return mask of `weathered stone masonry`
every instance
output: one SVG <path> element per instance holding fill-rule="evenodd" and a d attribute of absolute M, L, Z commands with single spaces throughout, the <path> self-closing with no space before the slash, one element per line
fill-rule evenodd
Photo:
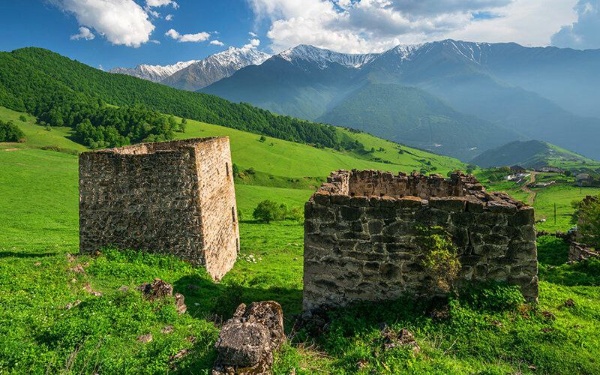
<path fill-rule="evenodd" d="M 448 179 L 437 176 L 409 175 L 370 171 L 340 171 L 332 174 L 305 205 L 304 289 L 303 306 L 306 312 L 321 306 L 343 306 L 352 301 L 363 300 L 371 301 L 397 298 L 405 294 L 420 296 L 431 293 L 431 276 L 422 264 L 427 249 L 420 248 L 422 228 L 442 227 L 456 245 L 461 266 L 456 282 L 457 286 L 466 286 L 469 282 L 502 281 L 519 286 L 527 300 L 536 300 L 538 295 L 537 274 L 537 257 L 533 209 L 501 193 L 487 193 L 474 177 L 457 174 Z"/>
<path fill-rule="evenodd" d="M 94 252 L 105 246 L 143 250 L 152 252 L 174 254 L 197 265 L 203 265 L 214 279 L 219 280 L 229 271 L 235 262 L 239 247 L 239 235 L 229 139 L 224 137 L 144 144 L 82 153 L 79 160 L 80 198 L 80 251 L 84 253 Z"/>

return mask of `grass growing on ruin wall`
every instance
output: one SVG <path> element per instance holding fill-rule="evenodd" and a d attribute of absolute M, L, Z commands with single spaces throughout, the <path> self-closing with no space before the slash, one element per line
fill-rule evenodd
<path fill-rule="evenodd" d="M 216 356 L 213 347 L 221 320 L 229 318 L 239 303 L 270 299 L 280 301 L 284 307 L 286 330 L 292 339 L 276 357 L 275 374 L 352 373 L 480 374 L 537 373 L 559 374 L 568 373 L 589 374 L 600 373 L 600 261 L 591 261 L 573 265 L 566 265 L 566 245 L 552 236 L 539 239 L 540 283 L 540 304 L 535 308 L 519 303 L 513 289 L 499 286 L 463 294 L 438 311 L 422 304 L 404 300 L 389 303 L 367 304 L 328 313 L 328 324 L 293 330 L 294 316 L 300 312 L 302 295 L 303 227 L 295 222 L 259 224 L 249 220 L 251 211 L 260 200 L 271 199 L 292 206 L 302 205 L 310 194 L 309 190 L 289 189 L 244 185 L 236 187 L 239 207 L 242 212 L 240 257 L 233 270 L 218 284 L 213 283 L 206 273 L 172 257 L 109 249 L 94 257 L 77 255 L 77 157 L 68 154 L 37 149 L 3 150 L 14 148 L 3 144 L 0 153 L 0 373 L 207 373 Z M 185 295 L 188 312 L 178 316 L 170 302 L 146 302 L 135 288 L 142 283 L 152 281 L 156 276 L 174 285 L 175 291 Z M 386 332 L 396 332 L 402 328 L 411 329 L 421 350 L 416 354 L 411 347 L 391 346 Z"/>

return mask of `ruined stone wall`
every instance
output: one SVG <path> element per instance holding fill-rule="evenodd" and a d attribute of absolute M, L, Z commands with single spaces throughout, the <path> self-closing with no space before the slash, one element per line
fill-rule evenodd
<path fill-rule="evenodd" d="M 405 294 L 420 296 L 441 293 L 436 289 L 432 272 L 423 265 L 428 250 L 424 245 L 429 229 L 440 226 L 457 248 L 457 257 L 461 265 L 455 285 L 459 287 L 492 280 L 503 281 L 519 286 L 524 296 L 530 300 L 537 300 L 537 258 L 533 209 L 500 193 L 487 193 L 473 177 L 454 175 L 449 180 L 438 176 L 407 175 L 368 171 L 340 171 L 333 174 L 328 180 L 311 198 L 305 207 L 304 309 L 309 311 L 323 305 L 342 306 L 352 301 L 393 299 Z"/>
<path fill-rule="evenodd" d="M 80 252 L 93 252 L 107 246 L 173 254 L 199 265 L 205 265 L 213 278 L 220 279 L 234 264 L 238 250 L 236 244 L 238 240 L 237 222 L 231 223 L 231 206 L 235 207 L 235 197 L 232 179 L 221 178 L 226 174 L 226 165 L 232 166 L 228 138 L 208 138 L 169 142 L 143 144 L 80 154 L 79 174 L 80 182 Z M 215 223 L 226 217 L 230 223 L 217 229 Z M 227 210 L 220 204 L 214 204 L 213 200 L 227 202 Z M 230 241 L 218 240 L 227 236 L 231 237 Z"/>

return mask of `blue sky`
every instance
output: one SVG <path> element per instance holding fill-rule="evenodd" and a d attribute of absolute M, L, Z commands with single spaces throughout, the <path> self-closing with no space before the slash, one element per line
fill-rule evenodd
<path fill-rule="evenodd" d="M 528 46 L 552 45 L 583 49 L 600 47 L 600 0 L 221 0 L 1 0 L 0 5 L 0 50 L 7 51 L 28 46 L 47 48 L 92 66 L 108 69 L 118 66 L 130 67 L 142 63 L 166 65 L 181 61 L 200 59 L 230 47 L 250 46 L 269 53 L 276 53 L 299 44 L 310 44 L 342 52 L 358 53 L 383 51 L 399 44 L 410 44 L 450 38 L 470 41 L 499 42 L 513 41 Z"/>

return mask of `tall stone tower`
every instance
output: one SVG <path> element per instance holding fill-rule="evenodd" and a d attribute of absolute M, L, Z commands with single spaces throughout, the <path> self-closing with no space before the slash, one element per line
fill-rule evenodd
<path fill-rule="evenodd" d="M 220 280 L 234 265 L 239 249 L 239 234 L 229 138 L 219 137 L 157 143 L 150 143 L 82 153 L 79 159 L 80 220 L 80 252 L 85 253 L 93 252 L 107 246 L 175 255 L 196 265 L 204 265 L 213 279 Z"/>

